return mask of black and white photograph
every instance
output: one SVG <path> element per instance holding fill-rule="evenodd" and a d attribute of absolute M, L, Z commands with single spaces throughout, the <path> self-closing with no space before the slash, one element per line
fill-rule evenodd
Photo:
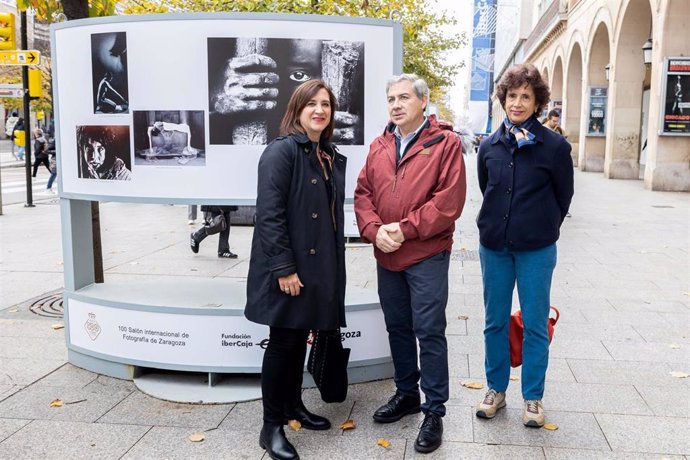
<path fill-rule="evenodd" d="M 305 81 L 312 79 L 323 79 L 332 89 L 336 96 L 338 103 L 335 119 L 336 123 L 333 142 L 342 145 L 364 145 L 364 42 L 304 39 L 248 38 L 208 38 L 209 118 L 209 130 L 210 144 L 242 144 L 263 145 L 279 135 L 280 123 L 293 89 Z"/>
<path fill-rule="evenodd" d="M 125 114 L 129 112 L 128 76 L 127 65 L 127 40 L 125 32 L 114 32 L 110 33 L 91 34 L 92 77 L 93 91 L 93 105 L 95 114 Z"/>
<path fill-rule="evenodd" d="M 154 166 L 205 166 L 205 140 L 204 111 L 180 110 L 150 110 L 146 111 L 133 111 L 134 146 L 135 152 L 135 165 Z"/>
<path fill-rule="evenodd" d="M 85 179 L 116 180 L 131 180 L 132 176 L 130 141 L 130 130 L 128 125 L 118 126 L 77 126 L 76 131 L 78 162 L 78 177 Z"/>

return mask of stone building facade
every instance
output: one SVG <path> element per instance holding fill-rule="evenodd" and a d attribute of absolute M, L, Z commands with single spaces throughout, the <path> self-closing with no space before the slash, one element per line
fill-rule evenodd
<path fill-rule="evenodd" d="M 511 11 L 498 11 L 499 21 L 516 21 L 519 25 L 513 41 L 513 51 L 501 62 L 496 62 L 495 81 L 515 62 L 532 62 L 550 83 L 552 104 L 562 107 L 561 123 L 573 147 L 573 162 L 583 171 L 600 172 L 610 179 L 643 179 L 646 189 L 690 192 L 690 135 L 661 135 L 666 82 L 665 70 L 667 59 L 675 57 L 690 58 L 690 0 L 511 0 Z M 502 108 L 493 101 L 493 128 L 503 120 Z M 678 97 L 689 103 L 683 113 L 690 115 L 690 86 Z M 591 116 L 598 101 L 604 116 L 600 123 Z M 643 48 L 651 48 L 651 59 L 646 63 Z M 589 103 L 591 94 L 604 95 L 593 102 Z M 499 25 L 496 31 L 506 30 Z"/>

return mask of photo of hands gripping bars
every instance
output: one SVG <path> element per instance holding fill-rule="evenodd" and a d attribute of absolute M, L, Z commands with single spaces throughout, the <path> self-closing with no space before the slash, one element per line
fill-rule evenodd
<path fill-rule="evenodd" d="M 290 95 L 299 84 L 312 79 L 323 79 L 333 89 L 339 104 L 335 116 L 336 127 L 333 138 L 334 143 L 344 145 L 363 145 L 364 71 L 364 43 L 327 40 L 256 38 L 208 38 L 209 87 L 209 128 L 210 144 L 243 144 L 264 145 L 279 135 L 279 125 Z"/>

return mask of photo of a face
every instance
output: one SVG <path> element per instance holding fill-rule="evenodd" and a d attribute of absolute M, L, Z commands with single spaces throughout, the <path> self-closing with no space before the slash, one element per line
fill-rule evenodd
<path fill-rule="evenodd" d="M 76 130 L 78 162 L 78 177 L 85 179 L 110 180 L 131 180 L 132 176 L 131 169 L 131 159 L 129 126 L 77 126 Z"/>
<path fill-rule="evenodd" d="M 113 32 L 113 33 L 91 34 L 92 77 L 94 114 L 129 113 L 129 102 L 127 66 L 127 48 L 125 32 Z"/>
<path fill-rule="evenodd" d="M 209 128 L 211 144 L 246 144 L 263 145 L 279 135 L 280 122 L 294 89 L 302 83 L 312 79 L 323 79 L 333 90 L 338 100 L 338 107 L 335 117 L 336 126 L 333 142 L 346 145 L 363 145 L 363 109 L 364 43 L 307 39 L 240 38 L 208 38 L 209 85 Z"/>

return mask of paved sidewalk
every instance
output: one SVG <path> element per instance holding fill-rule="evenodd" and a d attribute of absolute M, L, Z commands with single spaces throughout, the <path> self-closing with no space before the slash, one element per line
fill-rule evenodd
<path fill-rule="evenodd" d="M 544 402 L 548 421 L 560 427 L 555 431 L 528 429 L 521 425 L 520 381 L 513 381 L 508 391 L 508 408 L 490 421 L 475 418 L 471 409 L 485 392 L 462 387 L 463 380 L 485 383 L 483 367 L 483 317 L 477 231 L 474 222 L 480 199 L 474 174 L 475 156 L 467 158 L 470 188 L 468 201 L 459 225 L 451 268 L 451 295 L 447 312 L 451 375 L 451 398 L 448 404 L 443 447 L 431 455 L 416 455 L 412 446 L 422 417 L 418 414 L 389 425 L 372 424 L 371 413 L 393 392 L 392 380 L 353 385 L 345 403 L 324 405 L 314 390 L 304 390 L 307 406 L 330 417 L 335 427 L 326 432 L 288 432 L 303 459 L 615 458 L 690 458 L 690 378 L 673 378 L 672 371 L 690 373 L 690 194 L 645 191 L 642 182 L 605 180 L 601 174 L 576 172 L 576 196 L 559 243 L 559 261 L 554 280 L 551 302 L 562 310 L 553 341 Z M 267 457 L 257 444 L 261 418 L 261 402 L 215 405 L 189 405 L 166 402 L 142 394 L 131 382 L 100 376 L 67 364 L 64 331 L 50 328 L 57 320 L 38 316 L 28 311 L 27 302 L 61 290 L 63 282 L 58 198 L 28 209 L 20 205 L 6 206 L 0 224 L 0 458 L 111 458 L 258 459 Z M 103 203 L 101 209 L 106 280 L 125 274 L 234 277 L 247 272 L 251 227 L 232 227 L 230 248 L 241 257 L 235 261 L 217 259 L 214 240 L 203 244 L 197 256 L 189 251 L 186 206 Z M 347 249 L 349 284 L 376 289 L 375 268 L 370 246 Z M 350 417 L 357 423 L 357 429 L 343 432 L 337 426 Z M 206 441 L 190 443 L 188 435 L 204 430 Z M 70 403 L 60 408 L 48 407 L 56 397 Z M 378 437 L 392 442 L 388 450 L 376 445 Z"/>
<path fill-rule="evenodd" d="M 0 168 L 11 167 L 22 167 L 25 163 L 16 159 L 12 152 L 12 141 L 5 139 L 0 139 Z M 14 153 L 16 153 L 18 148 L 17 146 L 14 146 Z"/>

